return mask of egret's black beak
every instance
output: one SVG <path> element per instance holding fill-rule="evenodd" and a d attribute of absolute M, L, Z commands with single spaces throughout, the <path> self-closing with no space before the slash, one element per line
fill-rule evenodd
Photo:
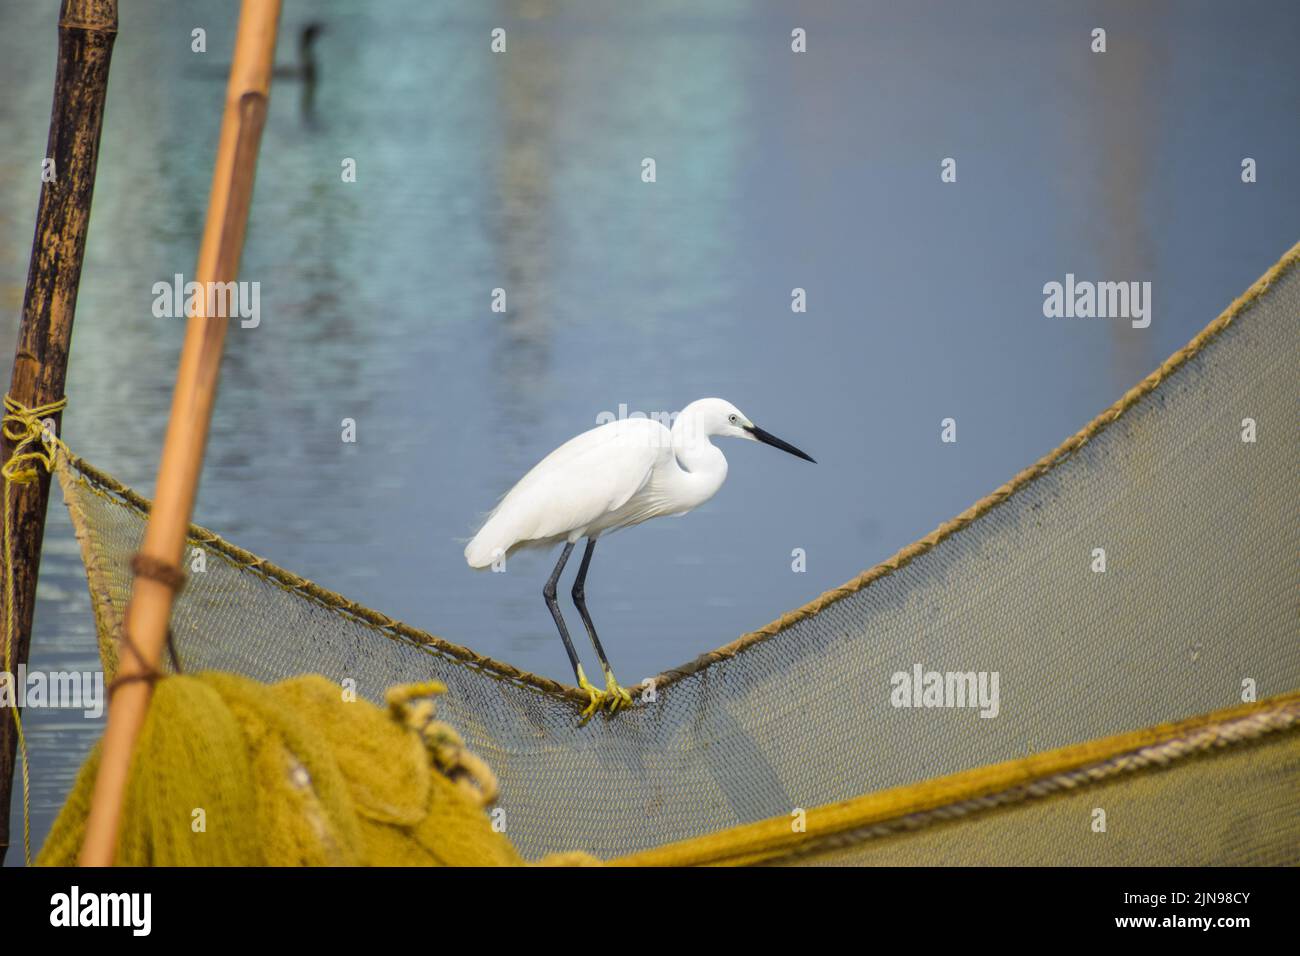
<path fill-rule="evenodd" d="M 816 463 L 812 457 L 790 444 L 756 426 L 745 426 L 745 430 L 749 432 L 756 440 L 787 452 L 809 462 Z"/>

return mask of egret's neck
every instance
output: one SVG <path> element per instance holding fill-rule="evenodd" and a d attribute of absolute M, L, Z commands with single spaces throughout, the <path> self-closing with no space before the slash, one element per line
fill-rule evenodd
<path fill-rule="evenodd" d="M 721 450 L 712 444 L 694 416 L 688 411 L 678 416 L 672 430 L 672 444 L 675 457 L 681 471 L 678 477 L 681 494 L 692 501 L 691 507 L 709 499 L 721 486 L 727 475 L 727 461 Z"/>

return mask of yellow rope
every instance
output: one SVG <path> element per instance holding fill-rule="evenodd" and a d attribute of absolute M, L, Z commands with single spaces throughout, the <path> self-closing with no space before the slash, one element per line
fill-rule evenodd
<path fill-rule="evenodd" d="M 30 831 L 30 779 L 27 749 L 17 702 L 18 690 L 11 666 L 17 628 L 14 593 L 14 553 L 12 543 L 12 486 L 35 483 L 39 479 L 41 466 L 48 472 L 53 470 L 56 449 L 63 444 L 55 435 L 46 436 L 43 419 L 62 411 L 67 405 L 66 398 L 30 409 L 7 394 L 3 400 L 5 413 L 0 425 L 4 435 L 13 445 L 13 453 L 0 469 L 4 484 L 3 521 L 3 544 L 5 559 L 5 605 L 6 611 L 3 668 L 14 694 L 14 703 L 11 709 L 22 766 L 24 855 L 27 866 L 32 866 Z"/>
<path fill-rule="evenodd" d="M 1036 753 L 1028 757 L 973 768 L 808 809 L 805 830 L 795 831 L 787 814 L 646 849 L 608 861 L 611 866 L 653 866 L 752 865 L 856 844 L 868 839 L 933 824 L 1029 799 L 1045 798 L 1057 792 L 1170 765 L 1175 762 L 1300 727 L 1300 695 L 1298 691 L 1189 718 Z"/>

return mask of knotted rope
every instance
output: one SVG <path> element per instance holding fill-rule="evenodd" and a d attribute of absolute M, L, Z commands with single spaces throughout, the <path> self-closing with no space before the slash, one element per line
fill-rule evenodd
<path fill-rule="evenodd" d="M 436 769 L 458 786 L 468 797 L 483 808 L 495 803 L 499 792 L 498 780 L 485 762 L 466 748 L 463 740 L 449 724 L 434 719 L 435 707 L 433 697 L 446 691 L 446 686 L 437 680 L 423 683 L 393 687 L 386 692 L 386 700 L 390 714 L 401 723 L 420 734 Z"/>
<path fill-rule="evenodd" d="M 57 436 L 47 432 L 43 420 L 62 411 L 67 405 L 67 398 L 30 408 L 6 394 L 3 400 L 5 413 L 0 423 L 4 436 L 13 446 L 13 453 L 0 469 L 4 484 L 3 529 L 5 608 L 5 629 L 3 659 L 3 679 L 9 683 L 13 701 L 11 711 L 22 767 L 24 856 L 27 865 L 32 866 L 30 843 L 30 778 L 27 749 L 18 704 L 18 688 L 11 668 L 17 629 L 14 589 L 14 553 L 12 539 L 12 486 L 37 483 L 43 467 L 47 473 L 53 470 L 58 448 L 64 445 Z"/>

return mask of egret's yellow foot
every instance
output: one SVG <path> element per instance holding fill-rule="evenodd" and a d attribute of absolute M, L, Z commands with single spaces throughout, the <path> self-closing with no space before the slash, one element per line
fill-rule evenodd
<path fill-rule="evenodd" d="M 606 688 L 607 708 L 610 714 L 617 712 L 621 708 L 631 708 L 633 701 L 629 691 L 618 684 L 612 671 L 606 671 Z"/>
<path fill-rule="evenodd" d="M 599 709 L 604 706 L 608 698 L 607 693 L 599 689 L 589 682 L 580 666 L 578 672 L 579 688 L 589 695 L 589 703 L 581 713 L 584 721 L 590 718 Z"/>

